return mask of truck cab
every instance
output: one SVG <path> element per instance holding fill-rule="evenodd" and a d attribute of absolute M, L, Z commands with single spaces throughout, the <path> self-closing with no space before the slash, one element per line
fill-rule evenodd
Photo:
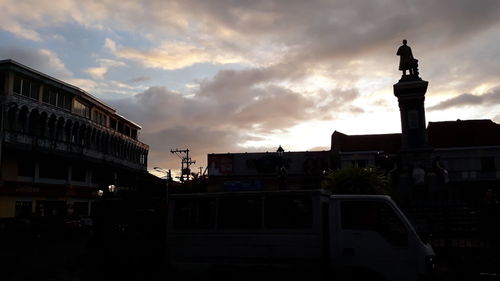
<path fill-rule="evenodd" d="M 338 280 L 358 280 L 363 277 L 372 280 L 418 280 L 428 276 L 432 268 L 433 251 L 430 245 L 423 243 L 410 223 L 389 196 L 367 195 L 333 195 L 323 190 L 302 190 L 298 191 L 263 191 L 170 195 L 167 227 L 167 256 L 170 267 L 186 272 L 209 272 L 215 269 L 231 269 L 239 274 L 256 272 L 260 269 L 275 269 L 282 273 L 291 273 L 296 277 L 301 270 L 308 277 L 332 275 Z"/>
<path fill-rule="evenodd" d="M 382 280 L 416 280 L 429 278 L 432 274 L 434 252 L 430 245 L 422 241 L 408 220 L 389 196 L 377 195 L 331 195 L 329 219 L 331 233 L 329 242 L 330 252 L 330 266 L 337 275 L 354 277 L 375 276 Z"/>

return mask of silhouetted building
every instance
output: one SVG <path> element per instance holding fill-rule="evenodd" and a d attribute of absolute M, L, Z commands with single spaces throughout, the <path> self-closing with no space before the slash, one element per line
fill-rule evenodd
<path fill-rule="evenodd" d="M 477 188 L 478 194 L 489 188 L 499 187 L 500 178 L 500 125 L 490 120 L 458 120 L 457 121 L 429 122 L 427 127 L 428 145 L 432 148 L 429 154 L 430 164 L 421 163 L 424 169 L 426 182 L 430 184 L 430 191 L 442 188 L 445 184 L 459 188 L 468 186 Z M 387 172 L 398 173 L 405 169 L 410 169 L 414 167 L 402 167 L 401 158 L 402 153 L 401 142 L 401 134 L 357 135 L 346 135 L 336 131 L 332 135 L 331 149 L 332 155 L 331 159 L 332 167 L 338 169 L 352 166 L 365 167 L 378 167 Z M 410 177 L 405 185 L 414 185 Z M 412 155 L 420 160 L 418 152 Z"/>
<path fill-rule="evenodd" d="M 0 152 L 1 165 L 0 182 L 0 217 L 9 217 L 35 214 L 40 216 L 73 214 L 88 215 L 91 207 L 91 202 L 97 198 L 97 190 L 107 189 L 109 185 L 115 185 L 124 190 L 134 188 L 146 172 L 149 146 L 137 140 L 141 126 L 120 115 L 112 108 L 83 90 L 25 66 L 12 60 L 2 60 L 0 64 L 0 99 L 1 103 Z"/>
<path fill-rule="evenodd" d="M 323 173 L 328 170 L 328 163 L 329 151 L 320 151 L 286 152 L 279 150 L 276 152 L 242 153 L 208 154 L 208 162 L 209 190 L 216 191 L 266 190 L 283 189 L 292 189 L 319 188 Z"/>

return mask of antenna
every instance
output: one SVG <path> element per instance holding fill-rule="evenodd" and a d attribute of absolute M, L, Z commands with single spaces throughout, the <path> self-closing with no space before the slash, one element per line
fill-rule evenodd
<path fill-rule="evenodd" d="M 189 168 L 191 164 L 195 164 L 196 162 L 189 157 L 189 149 L 174 149 L 176 150 L 171 150 L 171 153 L 176 155 L 177 156 L 181 159 L 181 172 L 180 181 L 182 182 L 185 180 L 189 180 L 190 174 L 191 173 L 190 168 Z"/>

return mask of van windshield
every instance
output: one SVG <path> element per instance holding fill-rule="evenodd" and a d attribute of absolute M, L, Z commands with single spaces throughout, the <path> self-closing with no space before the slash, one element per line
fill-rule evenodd
<path fill-rule="evenodd" d="M 395 213 L 394 209 L 385 202 L 373 201 L 347 201 L 341 202 L 341 227 L 345 230 L 373 231 L 381 235 L 386 241 L 395 246 L 408 246 L 408 231 L 405 225 L 401 220 L 399 216 Z"/>

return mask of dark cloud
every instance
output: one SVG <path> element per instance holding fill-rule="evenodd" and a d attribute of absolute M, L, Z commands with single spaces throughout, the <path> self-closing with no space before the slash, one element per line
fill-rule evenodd
<path fill-rule="evenodd" d="M 186 96 L 163 87 L 152 87 L 145 91 L 132 97 L 118 100 L 108 100 L 107 102 L 118 109 L 120 113 L 143 126 L 141 140 L 150 145 L 152 163 L 161 163 L 166 166 L 175 164 L 177 160 L 167 153 L 174 148 L 189 148 L 202 166 L 205 162 L 207 153 L 248 151 L 253 149 L 241 147 L 244 142 L 263 140 L 260 136 L 283 130 L 306 121 L 331 119 L 332 111 L 339 112 L 358 111 L 362 109 L 352 107 L 350 103 L 358 98 L 359 94 L 356 90 L 334 91 L 323 91 L 300 93 L 268 82 L 274 79 L 281 79 L 281 74 L 273 69 L 249 69 L 238 71 L 221 71 L 212 79 L 202 81 L 199 90 L 192 95 Z"/>
<path fill-rule="evenodd" d="M 451 108 L 467 106 L 490 105 L 497 105 L 500 101 L 500 88 L 499 88 L 489 93 L 481 95 L 475 95 L 467 93 L 448 99 L 428 108 L 429 111 L 441 110 L 445 110 Z"/>

